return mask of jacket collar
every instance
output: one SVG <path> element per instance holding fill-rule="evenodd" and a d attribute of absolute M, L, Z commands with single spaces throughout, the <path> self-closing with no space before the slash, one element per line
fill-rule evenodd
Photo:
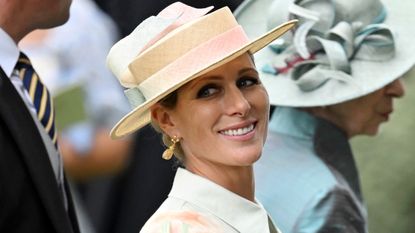
<path fill-rule="evenodd" d="M 313 149 L 317 156 L 332 168 L 339 172 L 360 200 L 362 199 L 361 195 L 359 178 L 357 169 L 346 133 L 338 127 L 328 121 L 314 116 L 304 111 L 289 107 L 277 107 L 273 115 L 269 124 L 269 131 L 282 134 L 308 141 L 312 143 Z"/>
<path fill-rule="evenodd" d="M 280 133 L 294 137 L 309 140 L 313 138 L 318 123 L 318 119 L 312 115 L 304 111 L 289 107 L 282 107 L 278 106 L 275 111 L 269 123 L 269 130 L 272 132 Z"/>
<path fill-rule="evenodd" d="M 194 205 L 204 209 L 222 220 L 234 228 L 239 232 L 269 232 L 268 217 L 267 213 L 261 204 L 257 204 L 246 199 L 222 187 L 207 179 L 194 174 L 184 169 L 179 168 L 176 174 L 172 189 L 169 196 L 185 200 Z"/>

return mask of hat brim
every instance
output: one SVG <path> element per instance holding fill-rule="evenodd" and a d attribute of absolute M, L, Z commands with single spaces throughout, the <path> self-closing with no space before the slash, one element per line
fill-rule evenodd
<path fill-rule="evenodd" d="M 325 106 L 343 102 L 363 96 L 373 92 L 385 86 L 403 75 L 412 68 L 415 62 L 415 44 L 411 41 L 415 36 L 415 31 L 411 29 L 415 23 L 415 18 L 411 11 L 412 7 L 404 5 L 406 4 L 415 5 L 409 1 L 400 1 L 389 0 L 382 1 L 385 6 L 388 13 L 385 24 L 391 27 L 395 35 L 394 35 L 396 50 L 394 57 L 390 60 L 381 62 L 375 61 L 352 60 L 350 63 L 351 67 L 353 80 L 349 83 L 345 83 L 338 80 L 332 79 L 320 87 L 315 90 L 306 92 L 301 90 L 288 74 L 281 74 L 277 76 L 261 72 L 260 76 L 263 83 L 269 94 L 270 103 L 274 105 L 298 107 Z M 251 0 L 248 4 L 242 5 L 236 16 L 241 25 L 245 28 L 248 35 L 255 35 L 266 28 L 266 16 L 260 15 L 260 8 L 265 9 L 264 1 L 256 0 Z M 267 48 L 255 54 L 257 67 L 261 67 L 265 64 L 269 64 L 277 55 Z"/>
<path fill-rule="evenodd" d="M 199 69 L 194 71 L 193 74 L 181 80 L 183 81 L 174 84 L 165 91 L 159 93 L 138 106 L 120 120 L 113 128 L 110 134 L 113 139 L 117 139 L 132 133 L 143 127 L 150 122 L 151 118 L 150 108 L 159 101 L 171 93 L 190 81 L 220 66 L 229 62 L 246 52 L 255 53 L 292 28 L 296 24 L 297 20 L 292 20 L 282 24 L 269 31 L 256 39 L 224 55 L 219 59 L 206 65 Z"/>

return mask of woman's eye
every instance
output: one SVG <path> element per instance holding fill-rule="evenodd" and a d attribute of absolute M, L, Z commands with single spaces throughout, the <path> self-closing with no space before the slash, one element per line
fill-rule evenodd
<path fill-rule="evenodd" d="M 203 87 L 198 91 L 197 96 L 197 98 L 205 98 L 210 96 L 218 92 L 219 91 L 217 87 L 213 85 L 208 85 Z"/>
<path fill-rule="evenodd" d="M 242 88 L 252 86 L 258 84 L 259 82 L 258 78 L 250 77 L 243 77 L 238 80 L 236 85 L 240 88 Z"/>

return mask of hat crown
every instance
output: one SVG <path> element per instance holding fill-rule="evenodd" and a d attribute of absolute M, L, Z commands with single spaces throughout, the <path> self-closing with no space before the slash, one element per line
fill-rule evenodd
<path fill-rule="evenodd" d="M 125 92 L 134 110 L 120 120 L 110 133 L 113 138 L 118 138 L 130 133 L 142 127 L 150 121 L 151 117 L 150 110 L 152 106 L 180 87 L 208 72 L 229 62 L 245 53 L 255 53 L 289 30 L 296 24 L 297 20 L 293 20 L 280 25 L 252 40 L 248 38 L 244 30 L 236 20 L 229 8 L 225 7 L 208 14 L 211 8 L 197 9 L 176 1 L 165 9 L 159 15 L 150 17 L 140 23 L 132 33 L 115 44 L 110 51 L 107 60 L 107 64 L 120 81 L 123 86 L 128 88 Z"/>
<path fill-rule="evenodd" d="M 338 70 L 350 76 L 352 72 L 350 65 L 350 61 L 355 59 L 379 61 L 383 61 L 391 59 L 394 55 L 395 48 L 393 35 L 390 29 L 386 26 L 378 25 L 386 19 L 386 11 L 382 3 L 378 0 L 366 0 L 361 3 L 357 0 L 291 0 L 285 7 L 285 17 L 299 19 L 300 23 L 294 33 L 285 37 L 280 43 L 283 43 L 281 47 L 277 46 L 276 51 L 281 51 L 290 45 L 293 49 L 286 53 L 292 59 L 297 60 L 293 64 L 289 65 L 288 69 L 293 71 L 291 77 L 296 80 L 300 79 L 303 75 L 316 66 L 320 64 L 326 64 L 330 70 Z M 321 86 L 325 80 L 321 80 L 316 83 L 315 80 L 320 78 L 313 77 L 313 81 L 308 80 L 303 84 L 303 79 L 298 81 L 299 87 L 304 91 L 311 91 Z M 283 11 L 279 5 L 280 1 L 274 1 L 271 6 L 267 21 L 267 26 L 270 27 L 274 23 L 278 24 L 278 17 L 270 17 L 273 10 L 277 11 Z M 298 54 L 301 58 L 297 59 L 289 54 Z M 315 61 L 306 61 L 310 59 Z M 313 55 L 320 55 L 317 57 Z"/>
<path fill-rule="evenodd" d="M 129 66 L 129 70 L 131 71 L 134 83 L 138 84 L 149 78 L 179 58 L 198 46 L 227 31 L 238 26 L 238 24 L 228 7 L 224 7 L 209 14 L 186 24 L 182 25 L 161 38 L 155 43 L 137 56 L 131 63 Z"/>
<path fill-rule="evenodd" d="M 139 55 L 146 51 L 167 35 L 170 34 L 177 29 L 207 14 L 214 7 L 198 8 L 194 8 L 179 2 L 175 2 L 164 9 L 156 16 L 151 16 L 139 24 L 133 32 L 115 44 L 111 49 L 107 57 L 107 65 L 117 77 L 123 86 L 128 87 L 128 88 L 137 86 L 137 81 L 132 75 L 128 67 L 133 60 Z"/>
<path fill-rule="evenodd" d="M 375 23 L 379 23 L 383 22 L 386 13 L 383 4 L 378 0 L 367 0 L 363 1 L 359 0 L 350 0 L 346 1 L 342 0 L 289 0 L 284 3 L 285 6 L 281 6 L 281 1 L 268 2 L 272 5 L 268 8 L 267 28 L 272 28 L 289 19 L 295 18 L 301 20 L 312 20 L 316 22 L 312 29 L 321 33 L 325 33 L 340 22 L 356 23 L 358 22 L 364 26 Z M 288 35 L 284 36 L 287 38 Z"/>
<path fill-rule="evenodd" d="M 376 0 L 245 0 L 235 12 L 238 22 L 244 27 L 248 37 L 254 37 L 271 27 L 287 19 L 299 19 L 297 26 L 291 33 L 285 34 L 268 48 L 255 55 L 256 64 L 261 71 L 261 78 L 268 91 L 271 103 L 276 105 L 295 106 L 318 106 L 338 103 L 368 94 L 384 86 L 399 77 L 415 64 L 415 46 L 410 41 L 413 36 L 412 26 L 415 20 L 410 9 L 415 5 L 415 1 Z"/>
<path fill-rule="evenodd" d="M 346 1 L 340 0 L 334 0 L 335 10 L 335 24 L 341 21 L 345 21 L 350 23 L 353 22 L 361 22 L 364 26 L 372 23 L 380 23 L 380 21 L 384 21 L 382 19 L 384 12 L 384 7 L 382 3 L 378 0 L 350 0 Z"/>

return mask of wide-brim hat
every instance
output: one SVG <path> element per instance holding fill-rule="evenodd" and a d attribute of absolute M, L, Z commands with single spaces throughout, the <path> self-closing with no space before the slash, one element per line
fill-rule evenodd
<path fill-rule="evenodd" d="M 166 8 L 157 15 L 149 18 L 144 21 L 129 35 L 115 44 L 109 53 L 107 60 L 107 64 L 120 81 L 123 86 L 127 88 L 126 94 L 134 109 L 119 121 L 111 131 L 112 138 L 118 138 L 131 133 L 139 129 L 151 121 L 150 107 L 191 80 L 232 60 L 246 52 L 254 53 L 264 47 L 294 26 L 296 21 L 287 22 L 264 33 L 254 40 L 249 39 L 242 28 L 237 22 L 229 8 L 225 7 L 208 14 L 211 8 L 198 9 L 176 2 Z"/>
<path fill-rule="evenodd" d="M 255 60 L 261 79 L 269 94 L 270 104 L 297 107 L 323 106 L 339 103 L 372 93 L 400 77 L 414 65 L 415 61 L 415 32 L 414 28 L 415 22 L 415 0 L 386 0 L 382 1 L 376 0 L 274 0 L 245 0 L 234 13 L 238 21 L 244 28 L 249 37 L 255 37 L 274 25 L 289 19 L 298 19 L 299 22 L 295 29 L 285 35 L 266 48 L 255 54 Z"/>

